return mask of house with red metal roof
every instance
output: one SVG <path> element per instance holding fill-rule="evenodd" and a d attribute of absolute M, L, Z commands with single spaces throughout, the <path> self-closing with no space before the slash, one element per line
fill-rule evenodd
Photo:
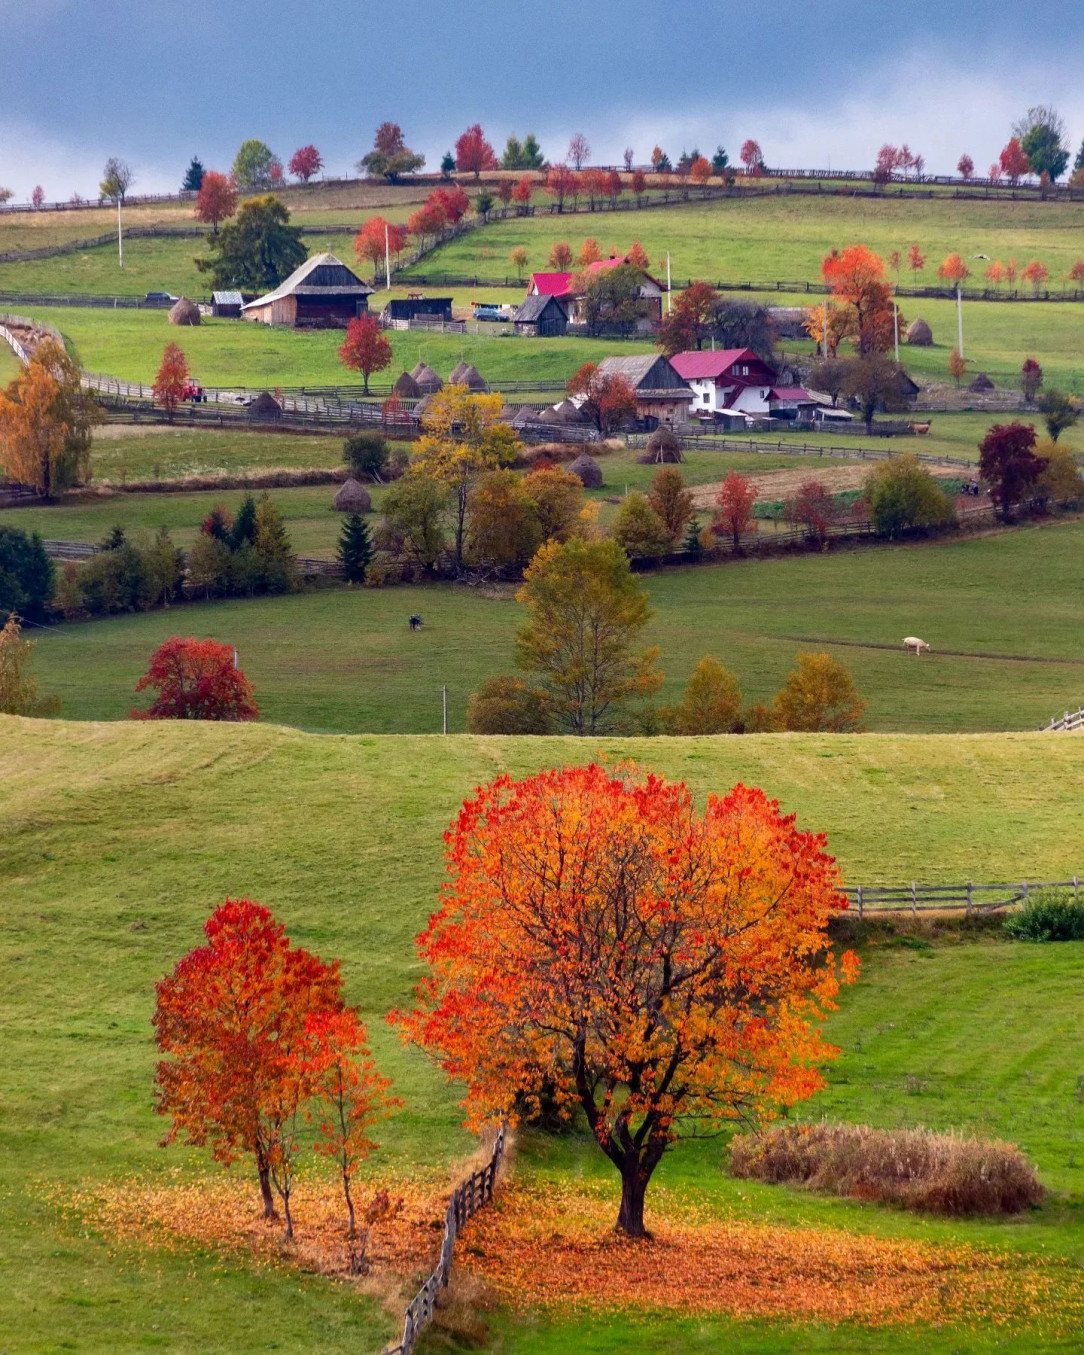
<path fill-rule="evenodd" d="M 582 305 L 583 295 L 582 288 L 578 286 L 581 279 L 628 263 L 628 258 L 614 255 L 607 259 L 596 261 L 581 269 L 568 271 L 543 271 L 531 273 L 526 296 L 553 296 L 566 312 L 569 322 L 574 325 L 586 322 Z M 648 332 L 662 320 L 662 298 L 666 288 L 656 279 L 645 272 L 638 291 L 640 317 L 637 327 Z"/>
<path fill-rule="evenodd" d="M 712 351 L 687 351 L 671 356 L 671 365 L 693 390 L 692 416 L 709 417 L 729 413 L 755 417 L 783 416 L 792 417 L 813 409 L 819 402 L 804 388 L 778 385 L 778 372 L 749 348 Z"/>

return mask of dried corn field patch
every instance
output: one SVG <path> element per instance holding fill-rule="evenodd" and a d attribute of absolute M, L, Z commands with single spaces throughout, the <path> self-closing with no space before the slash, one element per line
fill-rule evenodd
<path fill-rule="evenodd" d="M 649 1195 L 649 1216 L 654 1205 L 653 1237 L 647 1242 L 633 1242 L 613 1232 L 615 1205 L 610 1189 L 575 1183 L 509 1187 L 464 1233 L 463 1266 L 516 1308 L 640 1309 L 727 1316 L 742 1320 L 779 1319 L 886 1326 L 929 1323 L 1015 1327 L 1024 1324 L 1056 1333 L 1072 1331 L 1084 1320 L 1084 1276 L 1076 1265 L 972 1245 L 935 1245 L 919 1240 L 876 1237 L 832 1228 L 783 1226 L 715 1216 L 693 1200 L 655 1187 Z"/>

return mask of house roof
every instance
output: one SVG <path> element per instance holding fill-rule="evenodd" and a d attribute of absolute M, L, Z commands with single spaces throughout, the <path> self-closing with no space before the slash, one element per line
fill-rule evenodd
<path fill-rule="evenodd" d="M 576 274 L 573 270 L 561 272 L 535 272 L 531 274 L 528 291 L 543 295 L 561 297 L 574 294 L 572 282 Z M 591 273 L 603 271 L 618 267 L 628 262 L 626 257 L 616 257 L 603 260 L 598 260 L 577 271 Z M 644 277 L 662 289 L 662 284 L 645 272 Z"/>
<path fill-rule="evenodd" d="M 769 392 L 768 397 L 769 401 L 795 401 L 805 403 L 818 403 L 815 397 L 803 387 L 774 387 Z"/>
<path fill-rule="evenodd" d="M 607 375 L 621 375 L 639 395 L 674 392 L 679 393 L 683 391 L 691 397 L 691 392 L 685 381 L 665 356 L 650 353 L 632 356 L 608 357 L 599 362 L 599 371 Z"/>
<path fill-rule="evenodd" d="M 512 318 L 515 323 L 532 323 L 541 319 L 549 306 L 554 305 L 564 316 L 564 310 L 554 293 L 539 293 L 528 295 L 515 312 Z"/>
<path fill-rule="evenodd" d="M 276 289 L 246 305 L 244 309 L 261 307 L 290 295 L 346 295 L 367 296 L 372 294 L 373 288 L 363 282 L 333 254 L 325 252 L 310 257 L 282 282 Z"/>
<path fill-rule="evenodd" d="M 243 304 L 243 297 L 241 291 L 214 291 L 212 294 L 212 299 L 215 304 L 224 305 L 235 305 L 239 306 Z"/>
<path fill-rule="evenodd" d="M 670 359 L 671 364 L 683 379 L 688 380 L 718 379 L 729 372 L 730 368 L 739 361 L 756 362 L 766 365 L 750 348 L 711 351 L 686 351 L 673 355 Z"/>

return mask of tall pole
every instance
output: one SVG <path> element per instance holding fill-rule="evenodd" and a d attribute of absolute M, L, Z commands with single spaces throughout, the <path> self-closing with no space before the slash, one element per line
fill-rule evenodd
<path fill-rule="evenodd" d="M 828 315 L 828 298 L 826 292 L 823 304 L 822 358 L 827 361 L 829 356 L 828 347 L 828 336 L 829 332 L 828 327 L 829 322 Z"/>
<path fill-rule="evenodd" d="M 897 366 L 900 360 L 899 355 L 899 312 L 898 303 L 893 302 L 894 312 L 894 329 L 895 359 Z"/>
<path fill-rule="evenodd" d="M 445 684 L 442 688 L 442 731 L 445 736 L 448 732 L 448 688 Z"/>
<path fill-rule="evenodd" d="M 118 193 L 117 202 L 118 234 L 118 243 L 119 267 L 123 269 L 123 251 L 122 218 L 121 210 L 122 200 Z"/>
<path fill-rule="evenodd" d="M 386 221 L 385 226 L 386 269 L 386 286 L 389 291 L 391 287 L 390 256 L 389 226 Z"/>
<path fill-rule="evenodd" d="M 956 288 L 957 296 L 958 340 L 958 351 L 962 359 L 964 355 L 963 321 L 962 314 L 962 299 L 961 284 L 958 279 Z"/>
<path fill-rule="evenodd" d="M 671 314 L 672 304 L 671 277 L 671 269 L 670 252 L 667 250 L 667 314 Z"/>

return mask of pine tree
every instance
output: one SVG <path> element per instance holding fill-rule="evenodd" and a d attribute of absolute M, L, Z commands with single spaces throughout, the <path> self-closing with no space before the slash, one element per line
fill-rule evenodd
<path fill-rule="evenodd" d="M 243 501 L 235 519 L 229 542 L 230 549 L 235 552 L 245 545 L 254 544 L 256 533 L 256 502 L 252 495 L 248 494 Z"/>
<path fill-rule="evenodd" d="M 182 185 L 182 191 L 198 192 L 202 185 L 205 169 L 198 157 L 194 156 L 186 172 Z"/>
<path fill-rule="evenodd" d="M 1084 169 L 1084 141 L 1082 141 L 1081 147 L 1077 154 L 1074 164 L 1074 169 Z"/>
<path fill-rule="evenodd" d="M 373 555 L 368 526 L 359 513 L 352 513 L 345 518 L 337 546 L 337 558 L 343 567 L 345 580 L 352 584 L 359 584 L 364 582 L 366 571 Z"/>
<path fill-rule="evenodd" d="M 290 591 L 295 585 L 297 574 L 296 560 L 282 515 L 268 496 L 264 494 L 256 507 L 255 520 L 255 552 L 259 563 L 260 584 L 263 590 L 274 593 Z"/>
<path fill-rule="evenodd" d="M 698 519 L 694 518 L 689 523 L 683 545 L 683 549 L 686 554 L 694 558 L 699 557 L 702 551 L 702 547 L 700 535 L 702 528 Z"/>

